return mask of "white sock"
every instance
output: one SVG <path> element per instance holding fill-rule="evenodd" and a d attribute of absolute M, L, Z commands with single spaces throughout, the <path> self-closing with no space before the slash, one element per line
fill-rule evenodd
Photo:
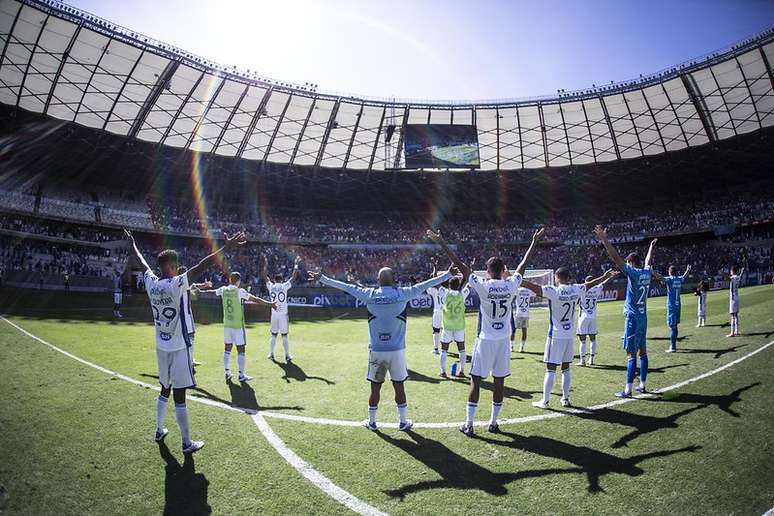
<path fill-rule="evenodd" d="M 447 358 L 447 351 L 442 349 L 440 353 L 440 363 L 441 371 L 442 373 L 446 373 Z"/>
<path fill-rule="evenodd" d="M 244 375 L 245 367 L 246 360 L 245 353 L 238 353 L 237 359 L 239 371 L 239 375 L 242 376 Z"/>
<path fill-rule="evenodd" d="M 460 363 L 460 367 L 459 374 L 464 374 L 466 361 L 466 351 L 462 349 L 459 353 Z"/>
<path fill-rule="evenodd" d="M 231 353 L 227 351 L 226 351 L 223 356 L 224 362 L 224 368 L 226 372 L 230 372 L 230 361 Z"/>
<path fill-rule="evenodd" d="M 586 342 L 585 337 L 584 339 L 580 339 L 579 350 L 579 354 L 581 361 L 585 360 L 586 350 Z"/>
<path fill-rule="evenodd" d="M 376 416 L 378 407 L 376 406 L 370 406 L 369 404 L 368 411 L 368 417 L 369 423 L 376 423 Z"/>
<path fill-rule="evenodd" d="M 590 351 L 592 356 L 596 355 L 596 341 L 595 339 L 591 339 Z"/>
<path fill-rule="evenodd" d="M 157 430 L 161 430 L 164 428 L 167 408 L 168 398 L 161 395 L 157 399 L 156 416 L 157 426 Z"/>
<path fill-rule="evenodd" d="M 270 340 L 270 355 L 274 357 L 274 352 L 276 344 L 277 336 L 278 335 L 272 334 Z"/>
<path fill-rule="evenodd" d="M 286 335 L 282 335 L 282 343 L 286 357 L 290 356 L 289 349 L 289 345 L 288 336 Z"/>
<path fill-rule="evenodd" d="M 182 439 L 183 445 L 188 445 L 190 441 L 189 425 L 187 408 L 186 404 L 179 404 L 175 403 L 175 411 L 177 422 L 181 432 Z"/>
<path fill-rule="evenodd" d="M 433 336 L 433 342 L 434 348 L 436 351 L 439 347 L 440 339 L 440 334 L 438 333 L 434 333 Z"/>
<path fill-rule="evenodd" d="M 564 399 L 569 399 L 570 387 L 571 381 L 570 368 L 562 370 L 562 390 Z"/>
<path fill-rule="evenodd" d="M 554 384 L 555 378 L 555 371 L 550 370 L 546 370 L 544 378 L 543 395 L 543 402 L 547 404 L 550 399 L 550 395 Z"/>
<path fill-rule="evenodd" d="M 492 410 L 491 414 L 490 421 L 489 420 L 490 425 L 496 423 L 496 421 L 502 407 L 502 402 L 493 402 L 492 405 Z"/>
<path fill-rule="evenodd" d="M 467 402 L 466 409 L 466 425 L 471 426 L 474 420 L 477 407 L 477 403 Z"/>
<path fill-rule="evenodd" d="M 627 394 L 631 394 L 632 390 L 632 383 L 626 383 L 624 392 Z"/>
<path fill-rule="evenodd" d="M 400 423 L 405 423 L 407 414 L 407 403 L 405 403 L 397 405 L 397 409 Z"/>

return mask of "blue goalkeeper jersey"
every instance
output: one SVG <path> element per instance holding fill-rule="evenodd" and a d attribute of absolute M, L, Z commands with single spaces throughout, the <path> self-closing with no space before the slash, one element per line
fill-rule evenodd
<path fill-rule="evenodd" d="M 427 289 L 440 284 L 451 278 L 451 274 L 447 272 L 441 276 L 427 280 L 409 287 L 398 287 L 390 286 L 374 288 L 366 288 L 339 281 L 322 275 L 320 281 L 324 285 L 336 288 L 345 291 L 365 305 L 369 314 L 368 318 L 369 332 L 369 349 L 376 352 L 401 350 L 405 348 L 405 341 L 407 310 L 407 304 L 413 299 L 423 294 Z"/>
<path fill-rule="evenodd" d="M 628 278 L 624 308 L 624 313 L 628 316 L 643 318 L 647 318 L 647 299 L 652 275 L 650 267 L 638 268 L 625 264 L 623 272 Z"/>
<path fill-rule="evenodd" d="M 676 313 L 680 312 L 681 306 L 681 298 L 680 296 L 683 283 L 683 278 L 679 276 L 667 276 L 663 278 L 667 288 L 667 313 Z"/>

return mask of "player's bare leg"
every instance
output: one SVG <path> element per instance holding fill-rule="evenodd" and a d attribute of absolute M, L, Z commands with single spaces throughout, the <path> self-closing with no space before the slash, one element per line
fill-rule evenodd
<path fill-rule="evenodd" d="M 439 352 L 440 334 L 441 329 L 433 327 L 433 352 L 434 354 L 438 354 Z"/>
<path fill-rule="evenodd" d="M 502 407 L 504 395 L 504 387 L 505 377 L 494 377 L 493 382 L 494 386 L 493 393 L 493 398 L 492 409 L 487 431 L 495 433 L 499 431 L 499 426 L 497 422 L 497 418 Z"/>
<path fill-rule="evenodd" d="M 522 333 L 520 346 L 519 351 L 521 352 L 525 352 L 525 350 L 527 338 L 528 329 L 526 328 L 522 328 L 521 334 Z"/>
<path fill-rule="evenodd" d="M 439 376 L 442 378 L 449 378 L 446 372 L 447 356 L 450 342 L 441 342 L 440 363 L 440 372 Z"/>
<path fill-rule="evenodd" d="M 551 391 L 552 391 L 555 379 L 557 364 L 546 363 L 546 370 L 544 378 L 543 392 L 543 396 L 541 400 L 532 403 L 533 406 L 544 409 L 548 408 L 549 404 Z"/>
<path fill-rule="evenodd" d="M 373 431 L 377 430 L 376 416 L 380 399 L 380 393 L 382 384 L 378 382 L 370 381 L 370 394 L 368 402 L 368 419 L 363 423 L 368 429 Z"/>
<path fill-rule="evenodd" d="M 233 343 L 224 343 L 224 365 L 225 379 L 227 383 L 231 381 L 233 376 L 231 372 L 231 366 L 230 368 L 231 358 L 231 352 L 233 347 Z"/>
<path fill-rule="evenodd" d="M 466 407 L 466 421 L 460 428 L 461 432 L 468 436 L 473 436 L 473 424 L 480 394 L 480 386 L 482 379 L 481 377 L 471 374 L 470 377 L 471 379 L 467 404 Z"/>
<path fill-rule="evenodd" d="M 465 374 L 464 374 L 467 356 L 466 357 L 465 342 L 463 341 L 461 342 L 457 342 L 458 353 L 459 353 L 460 366 L 456 376 L 459 378 L 465 378 Z"/>
<path fill-rule="evenodd" d="M 247 375 L 245 371 L 246 369 L 246 354 L 245 356 L 246 346 L 244 345 L 237 345 L 237 349 L 238 357 L 237 355 L 238 367 L 238 378 L 239 382 L 247 382 L 253 379 L 253 377 Z"/>
<path fill-rule="evenodd" d="M 404 381 L 392 381 L 393 386 L 395 393 L 395 401 L 397 408 L 399 419 L 399 431 L 409 431 L 413 426 L 413 421 L 407 418 L 407 400 L 405 390 Z"/>

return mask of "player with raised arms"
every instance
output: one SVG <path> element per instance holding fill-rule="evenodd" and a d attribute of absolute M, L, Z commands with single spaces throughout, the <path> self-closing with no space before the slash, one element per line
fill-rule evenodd
<path fill-rule="evenodd" d="M 739 288 L 742 276 L 744 274 L 745 268 L 738 269 L 736 265 L 731 266 L 729 282 L 729 307 L 731 330 L 727 337 L 735 337 L 740 335 L 739 330 Z"/>
<path fill-rule="evenodd" d="M 685 272 L 681 275 L 677 275 L 677 267 L 671 264 L 668 268 L 668 276 L 662 276 L 658 273 L 653 271 L 654 278 L 658 280 L 663 281 L 667 289 L 667 304 L 666 302 L 667 325 L 670 329 L 670 347 L 665 351 L 669 353 L 676 352 L 677 348 L 678 331 L 681 315 L 681 293 L 683 282 L 688 276 L 691 270 L 691 265 L 687 266 Z M 654 247 L 657 240 L 655 238 L 650 246 Z"/>
<path fill-rule="evenodd" d="M 697 312 L 697 323 L 696 327 L 704 327 L 706 323 L 706 310 L 707 292 L 710 290 L 709 283 L 706 279 L 702 279 L 697 286 L 694 293 L 698 297 Z"/>
<path fill-rule="evenodd" d="M 289 290 L 298 279 L 299 271 L 300 257 L 296 257 L 292 274 L 288 280 L 285 280 L 281 274 L 275 274 L 273 280 L 268 273 L 268 260 L 264 255 L 263 260 L 263 276 L 272 302 L 276 303 L 276 307 L 272 309 L 271 315 L 270 330 L 271 334 L 269 348 L 268 359 L 273 361 L 275 359 L 274 352 L 278 333 L 281 334 L 285 357 L 285 362 L 292 362 L 292 357 L 289 350 L 288 334 L 289 330 L 288 303 L 288 294 Z"/>
<path fill-rule="evenodd" d="M 542 399 L 531 404 L 536 407 L 545 409 L 549 407 L 550 395 L 554 384 L 557 366 L 561 364 L 562 384 L 562 390 L 561 405 L 567 407 L 571 406 L 569 397 L 571 382 L 570 368 L 573 358 L 575 327 L 575 310 L 582 302 L 585 294 L 588 290 L 614 277 L 617 273 L 611 270 L 607 271 L 604 275 L 581 284 L 570 284 L 570 271 L 565 267 L 561 267 L 555 270 L 554 277 L 556 286 L 544 285 L 538 285 L 524 279 L 522 284 L 536 294 L 548 300 L 549 308 L 549 327 L 546 341 L 543 361 L 546 365 Z"/>
<path fill-rule="evenodd" d="M 609 241 L 606 229 L 598 224 L 594 230 L 595 236 L 604 247 L 613 264 L 627 276 L 627 285 L 624 305 L 625 323 L 623 346 L 627 354 L 626 384 L 623 391 L 616 392 L 616 397 L 625 398 L 632 398 L 632 386 L 637 368 L 637 353 L 640 357 L 640 382 L 637 392 L 645 392 L 648 367 L 648 361 L 646 345 L 647 323 L 647 299 L 652 276 L 650 261 L 654 243 L 652 242 L 643 267 L 641 256 L 634 252 L 630 253 L 624 260 Z"/>
<path fill-rule="evenodd" d="M 165 250 L 158 254 L 157 259 L 161 277 L 156 276 L 143 256 L 130 232 L 125 229 L 125 234 L 132 244 L 136 257 L 145 269 L 144 278 L 145 289 L 149 297 L 154 320 L 156 339 L 156 351 L 161 391 L 156 403 L 156 423 L 155 440 L 160 443 L 169 432 L 164 426 L 168 399 L 171 391 L 174 399 L 176 419 L 181 432 L 183 453 L 193 453 L 204 447 L 204 441 L 191 441 L 186 400 L 186 390 L 196 386 L 195 382 L 185 317 L 181 316 L 184 309 L 183 299 L 189 287 L 189 278 L 196 278 L 210 266 L 218 255 L 246 242 L 245 234 L 240 232 L 226 238 L 223 246 L 203 259 L 196 265 L 184 273 L 177 275 L 178 263 L 178 253 L 173 250 Z"/>
<path fill-rule="evenodd" d="M 364 423 L 367 428 L 373 431 L 378 430 L 376 418 L 382 384 L 386 379 L 388 374 L 393 385 L 399 420 L 399 431 L 409 431 L 414 424 L 407 416 L 407 402 L 404 383 L 408 376 L 405 355 L 405 339 L 407 320 L 407 306 L 410 301 L 420 296 L 430 287 L 439 285 L 452 277 L 458 271 L 467 268 L 451 253 L 452 264 L 445 273 L 408 287 L 396 287 L 393 270 L 388 267 L 381 268 L 378 273 L 378 287 L 368 288 L 336 280 L 324 275 L 321 271 L 309 271 L 309 279 L 348 293 L 364 304 L 368 312 L 369 342 L 369 353 L 367 377 L 371 387 L 368 405 L 368 418 Z"/>
<path fill-rule="evenodd" d="M 487 277 L 481 277 L 476 274 L 469 275 L 469 285 L 478 295 L 480 302 L 477 337 L 473 352 L 470 374 L 471 380 L 466 409 L 466 419 L 459 430 L 467 436 L 474 435 L 473 424 L 480 394 L 480 386 L 483 379 L 493 376 L 494 389 L 491 415 L 488 427 L 489 432 L 497 432 L 499 428 L 497 420 L 503 402 L 505 378 L 510 375 L 510 325 L 513 302 L 518 293 L 524 271 L 537 243 L 543 237 L 544 229 L 540 228 L 533 234 L 532 241 L 521 262 L 513 274 L 509 274 L 502 258 L 493 256 L 486 261 Z"/>
<path fill-rule="evenodd" d="M 277 302 L 273 303 L 253 295 L 241 287 L 241 273 L 232 271 L 229 275 L 229 285 L 222 286 L 214 290 L 200 290 L 200 292 L 213 293 L 222 298 L 224 334 L 224 376 L 227 383 L 231 382 L 233 377 L 231 370 L 231 352 L 235 344 L 237 348 L 238 382 L 249 382 L 253 377 L 246 375 L 246 338 L 244 310 L 244 302 L 251 302 L 276 308 Z"/>
<path fill-rule="evenodd" d="M 440 373 L 441 378 L 448 378 L 446 371 L 447 355 L 451 341 L 455 341 L 458 349 L 460 363 L 459 370 L 455 373 L 458 378 L 465 378 L 464 372 L 466 363 L 465 336 L 465 303 L 470 293 L 470 289 L 467 285 L 468 277 L 463 270 L 462 276 L 453 276 L 448 283 L 448 287 L 441 290 L 441 302 L 443 309 L 441 340 Z"/>
<path fill-rule="evenodd" d="M 446 287 L 442 285 L 433 286 L 427 289 L 426 294 L 431 297 L 432 305 L 432 315 L 431 322 L 433 334 L 433 354 L 439 354 L 439 345 L 443 320 L 443 311 L 442 296 Z M 437 261 L 434 257 L 430 259 L 433 266 L 433 270 L 431 276 L 435 277 L 437 273 Z"/>
<path fill-rule="evenodd" d="M 515 314 L 512 314 L 511 323 L 510 351 L 513 351 L 517 329 L 521 329 L 521 340 L 519 348 L 519 352 L 525 352 L 529 323 L 530 303 L 530 299 L 533 295 L 529 289 L 525 288 L 520 288 L 517 295 L 514 299 L 514 306 Z"/>
<path fill-rule="evenodd" d="M 597 346 L 596 337 L 598 332 L 596 316 L 598 300 L 603 291 L 603 285 L 613 277 L 613 275 L 597 285 L 587 289 L 585 293 L 579 309 L 579 314 L 577 326 L 577 334 L 579 338 L 579 359 L 578 366 L 594 365 Z M 588 337 L 590 341 L 590 351 L 587 362 L 586 358 L 586 338 Z M 584 279 L 587 284 L 595 278 L 590 275 Z"/>

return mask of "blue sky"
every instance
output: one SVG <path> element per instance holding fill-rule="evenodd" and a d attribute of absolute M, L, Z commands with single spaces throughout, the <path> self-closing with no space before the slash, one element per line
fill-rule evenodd
<path fill-rule="evenodd" d="M 656 0 L 644 1 L 622 0 L 511 1 L 411 0 L 218 0 L 70 0 L 73 5 L 130 28 L 221 63 L 255 71 L 275 79 L 319 84 L 320 89 L 385 97 L 437 99 L 491 99 L 554 94 L 559 87 L 568 90 L 633 78 L 724 47 L 774 24 L 774 0 Z"/>

